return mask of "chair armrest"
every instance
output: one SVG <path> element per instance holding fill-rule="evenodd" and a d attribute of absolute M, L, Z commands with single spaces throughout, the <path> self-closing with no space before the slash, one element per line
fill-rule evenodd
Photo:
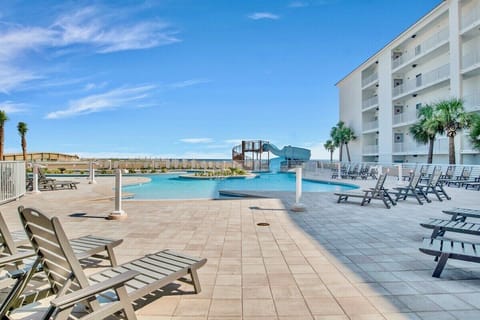
<path fill-rule="evenodd" d="M 36 255 L 34 251 L 23 251 L 25 252 L 14 253 L 16 254 L 6 256 L 0 258 L 0 267 L 4 266 L 4 265 L 16 262 L 18 262 L 24 259 L 32 257 Z"/>
<path fill-rule="evenodd" d="M 102 282 L 93 285 L 83 289 L 78 290 L 60 297 L 52 300 L 50 303 L 53 307 L 60 309 L 68 308 L 88 298 L 98 294 L 112 288 L 120 287 L 126 282 L 130 280 L 141 273 L 131 270 L 126 272 Z"/>

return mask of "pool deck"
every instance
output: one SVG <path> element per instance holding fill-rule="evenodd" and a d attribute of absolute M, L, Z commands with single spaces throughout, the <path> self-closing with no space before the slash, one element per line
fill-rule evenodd
<path fill-rule="evenodd" d="M 421 206 L 413 199 L 401 202 L 391 209 L 386 209 L 379 200 L 363 207 L 359 205 L 360 199 L 353 199 L 351 203 L 337 204 L 333 193 L 303 193 L 302 202 L 308 210 L 299 213 L 290 211 L 295 199 L 295 192 L 263 192 L 254 194 L 272 197 L 228 200 L 123 201 L 123 209 L 129 214 L 126 221 L 111 221 L 103 219 L 114 209 L 112 194 L 113 178 L 99 177 L 97 185 L 90 185 L 82 178 L 77 190 L 46 191 L 39 194 L 28 194 L 17 201 L 1 205 L 0 208 L 12 230 L 21 229 L 15 208 L 20 205 L 35 207 L 46 213 L 59 216 L 69 237 L 91 234 L 124 239 L 124 243 L 115 249 L 119 263 L 165 248 L 179 250 L 189 254 L 208 258 L 207 264 L 198 271 L 203 291 L 194 295 L 190 285 L 175 283 L 167 287 L 162 296 L 136 312 L 139 319 L 146 320 L 221 320 L 304 320 L 312 319 L 321 320 L 434 319 L 438 320 L 459 319 L 480 319 L 480 264 L 449 260 L 440 279 L 430 277 L 436 265 L 432 258 L 418 251 L 422 239 L 431 233 L 418 224 L 431 217 L 450 218 L 440 211 L 450 207 L 480 208 L 479 191 L 454 188 L 445 188 L 453 200 L 440 202 L 432 198 L 432 203 Z M 365 187 L 373 187 L 376 181 L 344 180 Z M 308 178 L 328 180 L 329 172 L 320 172 Z M 399 182 L 390 176 L 386 183 L 391 188 Z M 267 222 L 271 226 L 256 226 L 260 222 Z M 74 213 L 85 213 L 83 216 L 69 216 Z M 126 183 L 136 178 L 124 177 Z"/>

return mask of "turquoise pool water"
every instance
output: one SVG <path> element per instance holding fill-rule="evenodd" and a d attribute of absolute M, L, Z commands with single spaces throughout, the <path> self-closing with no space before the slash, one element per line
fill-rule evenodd
<path fill-rule="evenodd" d="M 151 182 L 142 184 L 127 186 L 123 187 L 123 192 L 134 193 L 134 199 L 217 199 L 222 198 L 219 194 L 219 190 L 233 190 L 274 191 L 295 191 L 295 174 L 285 173 L 264 173 L 255 178 L 245 179 L 227 179 L 205 180 L 182 179 L 177 177 L 182 174 L 178 173 L 174 174 L 149 175 Z M 355 186 L 344 184 L 331 184 L 307 180 L 303 180 L 302 189 L 305 192 L 333 192 L 343 190 L 355 189 Z"/>

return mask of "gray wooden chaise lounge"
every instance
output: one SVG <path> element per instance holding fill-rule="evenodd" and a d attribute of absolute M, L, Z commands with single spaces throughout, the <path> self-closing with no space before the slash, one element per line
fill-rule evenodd
<path fill-rule="evenodd" d="M 419 182 L 421 178 L 421 174 L 415 174 L 410 181 L 408 186 L 402 187 L 398 187 L 392 188 L 396 191 L 391 193 L 396 195 L 395 201 L 401 200 L 405 200 L 409 197 L 414 197 L 420 205 L 423 205 L 423 199 L 429 203 L 432 202 L 427 196 L 423 190 L 419 186 Z"/>
<path fill-rule="evenodd" d="M 11 310 L 25 304 L 31 303 L 56 293 L 47 287 L 33 291 L 26 291 L 24 287 L 27 285 L 32 288 L 42 287 L 46 279 L 36 279 L 41 277 L 37 273 L 42 267 L 31 266 L 28 272 L 22 269 L 25 261 L 32 263 L 36 254 L 33 250 L 30 242 L 25 232 L 20 230 L 11 233 L 0 211 L 0 270 L 6 269 L 11 273 L 17 282 L 10 287 L 11 293 L 7 298 L 3 297 L 0 307 L 0 320 L 4 316 Z M 68 240 L 72 248 L 75 255 L 79 260 L 88 259 L 85 264 L 87 266 L 92 265 L 91 257 L 103 259 L 107 261 L 113 266 L 117 266 L 117 261 L 113 249 L 122 243 L 123 239 L 110 239 L 97 236 L 89 235 Z M 19 211 L 23 210 L 23 207 L 19 207 Z M 35 284 L 30 285 L 33 281 Z"/>
<path fill-rule="evenodd" d="M 424 194 L 428 196 L 428 194 L 435 194 L 435 195 L 439 201 L 443 201 L 443 199 L 450 200 L 451 200 L 451 197 L 447 194 L 442 185 L 439 181 L 440 180 L 441 172 L 440 170 L 434 170 L 434 171 L 428 180 L 427 184 L 423 185 L 418 184 L 418 186 Z"/>
<path fill-rule="evenodd" d="M 446 214 L 452 215 L 451 220 L 456 221 L 464 221 L 468 218 L 475 218 L 480 219 L 480 210 L 476 209 L 464 208 L 459 208 L 456 207 L 448 209 L 441 211 Z"/>
<path fill-rule="evenodd" d="M 423 228 L 433 229 L 432 233 L 431 238 L 435 238 L 440 236 L 444 236 L 446 231 L 461 233 L 475 235 L 480 235 L 480 223 L 471 223 L 463 221 L 453 220 L 439 219 L 432 218 L 428 222 L 420 223 Z"/>
<path fill-rule="evenodd" d="M 102 292 L 109 291 L 101 297 L 107 299 L 106 295 L 112 296 L 113 304 L 109 303 L 101 306 L 97 296 L 91 296 L 87 302 L 89 306 L 88 310 L 93 311 L 89 319 L 102 319 L 112 313 L 122 311 L 127 319 L 136 319 L 132 304 L 137 300 L 144 299 L 150 294 L 176 280 L 183 280 L 185 276 L 190 275 L 195 292 L 200 292 L 200 284 L 196 270 L 206 263 L 206 259 L 196 258 L 180 253 L 169 250 L 160 251 L 112 268 L 107 269 L 87 277 L 82 268 L 70 245 L 58 218 L 54 217 L 49 217 L 35 209 L 25 208 L 20 213 L 21 220 L 42 265 L 51 287 L 57 294 L 57 299 L 53 300 L 51 310 L 54 314 L 58 312 L 58 306 L 72 299 L 71 305 L 62 313 L 62 317 L 67 315 L 78 300 L 74 299 L 79 290 L 85 294 L 95 294 L 99 292 L 92 289 L 100 287 Z M 110 285 L 113 281 L 117 285 L 115 291 L 111 290 Z M 114 280 L 122 277 L 122 282 Z"/>
<path fill-rule="evenodd" d="M 383 188 L 387 175 L 381 174 L 378 179 L 375 188 L 365 189 L 361 191 L 364 193 L 356 192 L 342 192 L 344 193 L 339 192 L 333 193 L 338 196 L 337 203 L 343 202 L 347 202 L 348 198 L 352 197 L 353 198 L 361 198 L 362 200 L 360 204 L 362 206 L 367 203 L 369 203 L 373 200 L 381 200 L 388 209 L 390 209 L 391 205 L 396 205 L 395 201 L 391 197 L 388 193 L 388 189 Z"/>
<path fill-rule="evenodd" d="M 455 259 L 480 263 L 480 244 L 478 244 L 462 241 L 452 240 L 440 238 L 433 239 L 431 238 L 424 238 L 422 246 L 418 249 L 422 252 L 436 257 L 437 265 L 432 275 L 434 277 L 440 277 L 448 259 Z"/>

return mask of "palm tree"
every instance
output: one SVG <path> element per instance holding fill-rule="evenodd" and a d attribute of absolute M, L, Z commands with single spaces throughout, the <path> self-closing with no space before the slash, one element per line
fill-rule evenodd
<path fill-rule="evenodd" d="M 455 148 L 454 139 L 458 132 L 459 131 L 469 127 L 472 121 L 472 116 L 463 109 L 463 100 L 456 98 L 452 98 L 447 100 L 443 100 L 435 104 L 434 116 L 439 123 L 441 129 L 449 139 L 449 164 L 455 164 Z"/>
<path fill-rule="evenodd" d="M 334 161 L 333 160 L 333 152 L 335 151 L 336 147 L 335 143 L 331 140 L 327 140 L 324 145 L 324 148 L 328 151 L 330 152 L 330 162 Z"/>
<path fill-rule="evenodd" d="M 21 142 L 23 157 L 24 161 L 27 161 L 27 151 L 26 153 L 27 146 L 26 139 L 25 137 L 28 130 L 27 124 L 23 122 L 19 122 L 17 126 L 18 131 L 21 137 Z"/>
<path fill-rule="evenodd" d="M 345 127 L 343 130 L 343 142 L 345 145 L 347 153 L 348 161 L 351 162 L 351 159 L 349 150 L 348 143 L 356 139 L 356 135 L 355 137 L 354 132 L 351 128 L 347 127 Z"/>
<path fill-rule="evenodd" d="M 431 164 L 433 160 L 433 154 L 434 144 L 435 138 L 437 133 L 441 133 L 442 129 L 438 121 L 434 116 L 434 107 L 427 104 L 419 110 L 419 116 L 418 120 L 415 124 L 410 127 L 410 132 L 413 136 L 414 140 L 420 143 L 429 144 L 428 154 L 427 159 L 427 163 Z"/>
<path fill-rule="evenodd" d="M 3 160 L 4 142 L 4 125 L 8 118 L 5 111 L 4 110 L 0 110 L 0 161 Z"/>
<path fill-rule="evenodd" d="M 475 149 L 480 150 L 480 115 L 476 114 L 472 114 L 472 123 L 470 127 L 470 131 L 469 138 L 470 136 L 470 141 Z"/>
<path fill-rule="evenodd" d="M 339 161 L 342 162 L 343 156 L 343 142 L 342 131 L 344 127 L 344 122 L 340 121 L 339 121 L 337 125 L 338 126 L 332 127 L 330 134 L 334 145 L 339 148 Z"/>

